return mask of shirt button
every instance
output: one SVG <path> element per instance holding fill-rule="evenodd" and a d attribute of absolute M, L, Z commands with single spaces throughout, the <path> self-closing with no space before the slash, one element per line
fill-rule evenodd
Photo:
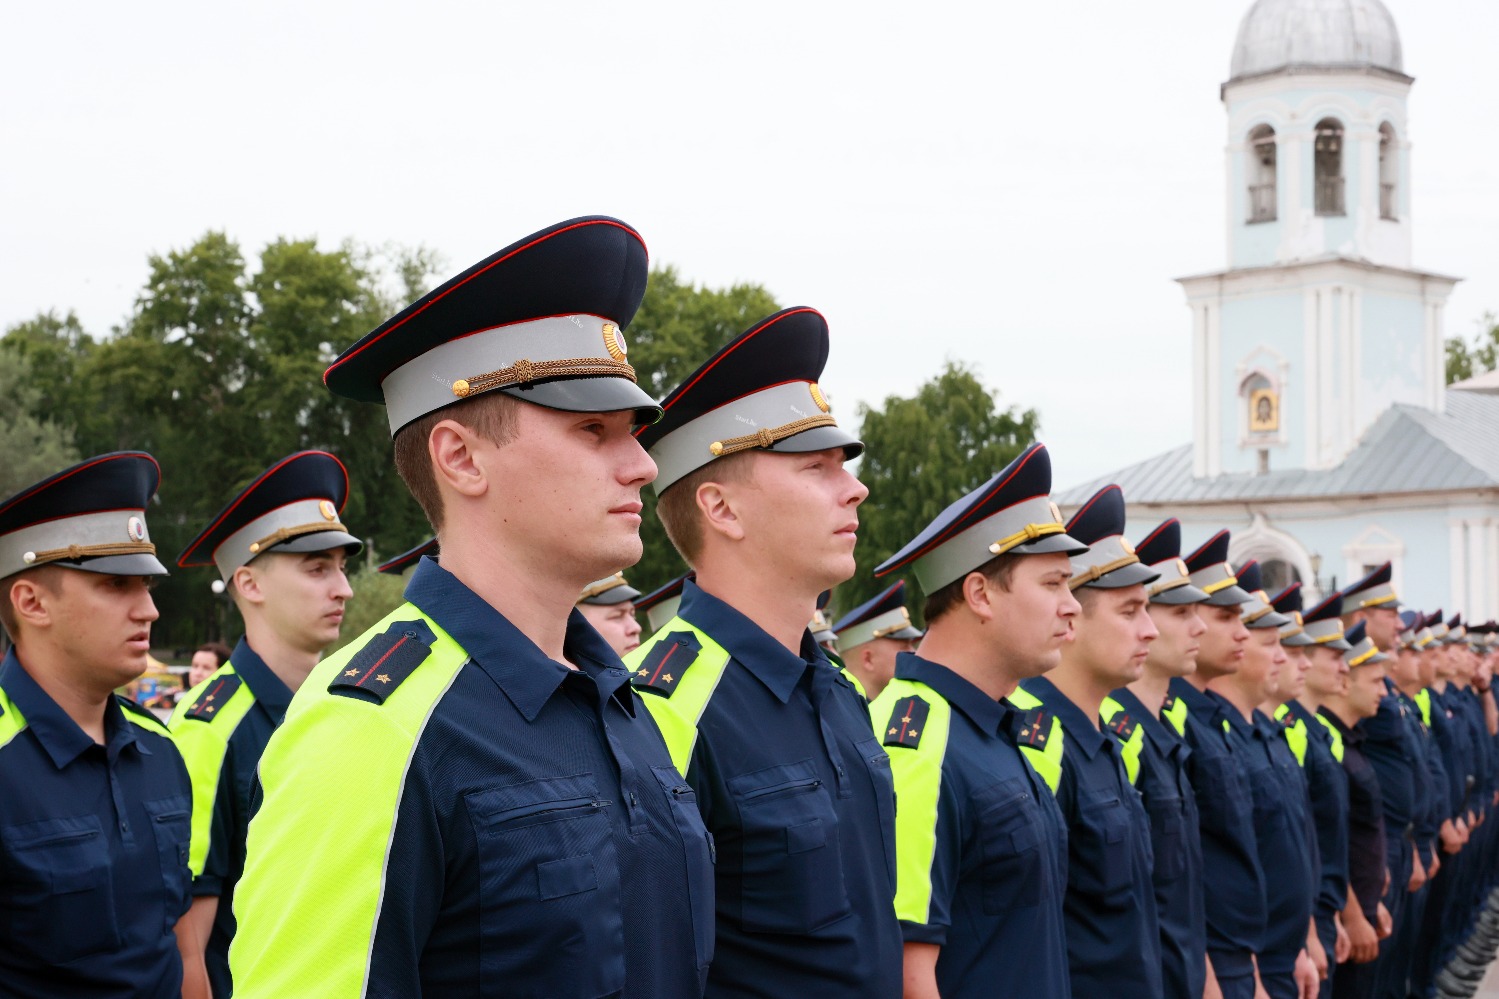
<path fill-rule="evenodd" d="M 629 795 L 630 804 L 633 806 L 638 806 L 638 799 L 636 793 L 632 791 Z"/>

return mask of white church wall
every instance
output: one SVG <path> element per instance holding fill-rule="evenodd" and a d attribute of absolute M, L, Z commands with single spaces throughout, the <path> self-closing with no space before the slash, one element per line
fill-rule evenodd
<path fill-rule="evenodd" d="M 1221 306 L 1219 389 L 1217 396 L 1220 450 L 1223 472 L 1254 472 L 1261 447 L 1270 450 L 1270 467 L 1301 467 L 1305 459 L 1302 435 L 1288 429 L 1305 424 L 1306 389 L 1300 382 L 1303 307 L 1301 294 L 1294 290 L 1279 290 L 1263 294 L 1226 299 Z M 1280 396 L 1280 430 L 1272 436 L 1250 434 L 1247 421 L 1248 401 L 1240 391 L 1244 379 L 1254 372 L 1264 373 Z"/>

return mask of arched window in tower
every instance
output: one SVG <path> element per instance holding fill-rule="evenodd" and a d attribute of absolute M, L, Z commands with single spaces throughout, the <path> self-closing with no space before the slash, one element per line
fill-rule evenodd
<path fill-rule="evenodd" d="M 1246 166 L 1246 175 L 1248 179 L 1249 213 L 1248 222 L 1253 223 L 1271 221 L 1277 219 L 1277 198 L 1276 185 L 1277 151 L 1275 131 L 1268 125 L 1262 124 L 1253 128 L 1248 137 L 1248 160 Z"/>
<path fill-rule="evenodd" d="M 1379 176 L 1380 182 L 1379 195 L 1380 217 L 1386 220 L 1396 220 L 1397 192 L 1399 165 L 1398 146 L 1394 128 L 1386 121 L 1379 127 Z"/>
<path fill-rule="evenodd" d="M 1335 119 L 1327 118 L 1318 123 L 1315 130 L 1314 157 L 1315 213 L 1320 216 L 1341 216 L 1345 214 L 1344 200 L 1343 153 L 1344 130 L 1342 124 Z"/>

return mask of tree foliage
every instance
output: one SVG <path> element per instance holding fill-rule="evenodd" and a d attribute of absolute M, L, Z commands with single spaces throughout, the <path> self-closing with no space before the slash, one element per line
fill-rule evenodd
<path fill-rule="evenodd" d="M 996 396 L 967 365 L 949 362 L 937 376 L 921 385 L 913 397 L 888 396 L 880 407 L 861 406 L 861 438 L 867 447 L 857 472 L 871 493 L 860 509 L 860 535 L 856 553 L 858 571 L 853 579 L 839 587 L 834 598 L 835 609 L 845 610 L 867 600 L 894 580 L 875 580 L 872 569 L 904 546 L 953 501 L 993 476 L 1035 439 L 1039 428 L 1036 411 L 1000 407 Z M 908 582 L 908 603 L 918 617 L 923 596 L 913 577 Z"/>
<path fill-rule="evenodd" d="M 321 387 L 321 374 L 335 355 L 429 285 L 436 263 L 429 251 L 392 248 L 374 251 L 348 245 L 324 251 L 313 240 L 279 239 L 264 247 L 253 270 L 237 243 L 221 232 L 210 232 L 188 247 L 149 257 L 147 279 L 123 325 L 108 339 L 93 341 L 73 316 L 42 315 L 8 329 L 0 356 L 30 364 L 38 393 L 20 404 L 37 419 L 54 421 L 75 440 L 77 455 L 139 448 L 155 455 L 163 470 L 162 486 L 149 520 L 159 556 L 168 564 L 231 496 L 276 459 L 309 447 L 336 453 L 350 471 L 350 496 L 342 520 L 370 543 L 370 559 L 404 550 L 427 534 L 427 524 L 392 468 L 387 421 L 379 408 L 335 397 Z M 178 570 L 158 589 L 158 641 L 185 646 L 217 632 L 220 611 L 210 590 L 211 569 Z M 33 481 L 69 463 L 59 458 L 22 482 Z"/>
<path fill-rule="evenodd" d="M 0 496 L 7 496 L 77 461 L 78 457 L 68 430 L 40 416 L 44 391 L 35 377 L 33 365 L 16 350 L 0 350 L 0 453 L 6 456 L 0 467 Z"/>
<path fill-rule="evenodd" d="M 1452 384 L 1499 368 L 1499 315 L 1489 311 L 1479 320 L 1477 333 L 1469 340 L 1459 337 L 1449 338 L 1446 342 L 1446 384 Z"/>

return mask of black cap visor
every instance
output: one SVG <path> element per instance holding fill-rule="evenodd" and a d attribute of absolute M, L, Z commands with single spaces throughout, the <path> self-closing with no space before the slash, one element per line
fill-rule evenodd
<path fill-rule="evenodd" d="M 1232 584 L 1210 594 L 1206 602 L 1209 606 L 1228 607 L 1236 607 L 1254 598 L 1248 592 L 1236 585 Z"/>
<path fill-rule="evenodd" d="M 768 450 L 787 454 L 809 453 L 838 448 L 842 448 L 847 459 L 852 460 L 863 453 L 864 447 L 862 442 L 842 428 L 837 426 L 813 427 L 776 442 Z"/>
<path fill-rule="evenodd" d="M 548 408 L 567 412 L 598 413 L 634 410 L 636 425 L 651 425 L 660 420 L 663 412 L 654 399 L 635 383 L 618 376 L 599 376 L 558 379 L 505 387 L 496 390 L 515 398 Z"/>
<path fill-rule="evenodd" d="M 1031 555 L 1059 553 L 1071 556 L 1083 554 L 1088 551 L 1090 547 L 1064 533 L 1059 533 L 1042 536 L 1015 546 L 1005 554 Z"/>
<path fill-rule="evenodd" d="M 1081 585 L 1079 589 L 1093 588 L 1100 589 L 1115 589 L 1151 583 L 1159 579 L 1160 574 L 1149 566 L 1137 562 L 1128 564 L 1104 574 L 1097 579 Z"/>
<path fill-rule="evenodd" d="M 1210 600 L 1209 594 L 1188 583 L 1170 588 L 1150 597 L 1150 603 L 1168 606 L 1175 606 L 1204 603 Z"/>
<path fill-rule="evenodd" d="M 147 553 L 133 553 L 129 554 L 102 556 L 73 561 L 63 560 L 44 564 L 53 565 L 95 573 L 119 576 L 165 576 L 170 574 L 155 556 Z"/>

